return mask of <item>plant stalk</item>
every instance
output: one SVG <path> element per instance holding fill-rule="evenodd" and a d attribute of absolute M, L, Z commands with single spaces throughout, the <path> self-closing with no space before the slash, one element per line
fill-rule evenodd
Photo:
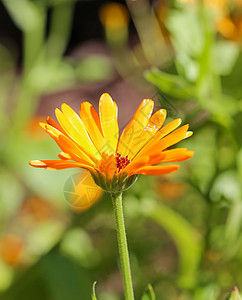
<path fill-rule="evenodd" d="M 134 300 L 134 294 L 133 289 L 131 272 L 130 265 L 129 255 L 125 228 L 123 210 L 122 195 L 122 191 L 121 193 L 115 194 L 111 194 L 113 205 L 116 223 L 117 235 L 119 251 L 121 265 L 121 269 L 123 278 L 125 297 L 126 300 Z"/>

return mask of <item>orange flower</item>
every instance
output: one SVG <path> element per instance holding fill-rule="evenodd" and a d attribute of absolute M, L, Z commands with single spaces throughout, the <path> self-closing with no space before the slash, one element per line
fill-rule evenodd
<path fill-rule="evenodd" d="M 62 104 L 62 111 L 56 108 L 56 116 L 60 126 L 48 116 L 47 123 L 39 123 L 45 130 L 56 142 L 63 152 L 59 153 L 60 160 L 35 160 L 30 162 L 30 165 L 35 167 L 53 169 L 62 169 L 74 167 L 78 167 L 88 169 L 91 173 L 96 183 L 107 191 L 114 192 L 119 192 L 128 188 L 136 181 L 138 174 L 155 175 L 165 174 L 174 172 L 178 169 L 179 165 L 175 164 L 159 164 L 163 163 L 178 162 L 191 158 L 195 152 L 189 151 L 185 148 L 169 149 L 169 147 L 186 138 L 192 135 L 192 131 L 188 131 L 189 124 L 185 125 L 177 129 L 181 122 L 180 118 L 176 119 L 162 127 L 166 117 L 166 109 L 160 109 L 151 116 L 153 110 L 154 104 L 153 100 L 147 99 L 143 100 L 129 123 L 124 130 L 119 139 L 119 130 L 117 118 L 117 106 L 108 93 L 106 93 L 101 96 L 99 103 L 99 115 L 90 103 L 86 102 L 82 103 L 80 109 L 80 116 L 75 112 L 66 104 Z"/>
<path fill-rule="evenodd" d="M 20 262 L 21 256 L 23 253 L 24 247 L 24 243 L 21 238 L 15 235 L 11 234 L 6 234 L 0 238 L 0 256 L 4 261 L 13 266 L 15 266 Z"/>

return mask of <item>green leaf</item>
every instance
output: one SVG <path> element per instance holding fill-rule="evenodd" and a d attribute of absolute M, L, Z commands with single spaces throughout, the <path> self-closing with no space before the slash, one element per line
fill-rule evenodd
<path fill-rule="evenodd" d="M 43 14 L 43 10 L 42 12 L 41 6 L 36 5 L 33 1 L 25 0 L 4 0 L 3 3 L 5 6 L 12 19 L 19 28 L 24 31 L 29 30 L 33 30 L 33 28 L 37 27 L 42 21 L 44 15 Z"/>
<path fill-rule="evenodd" d="M 197 231 L 180 215 L 167 206 L 159 204 L 154 203 L 153 207 L 150 206 L 152 201 L 153 200 L 149 199 L 149 203 L 143 203 L 143 209 L 145 214 L 149 217 L 155 221 L 165 229 L 169 234 L 173 240 L 175 244 L 179 254 L 179 262 L 180 276 L 178 279 L 178 284 L 183 287 L 189 288 L 193 287 L 196 282 L 196 278 L 200 260 L 201 256 L 202 246 L 200 237 Z"/>
<path fill-rule="evenodd" d="M 235 43 L 224 41 L 218 41 L 214 46 L 213 53 L 213 57 L 212 61 L 213 65 L 213 69 L 217 74 L 224 75 L 228 75 L 231 71 L 234 66 L 235 63 L 238 58 L 239 54 L 239 48 Z"/>
<path fill-rule="evenodd" d="M 97 282 L 96 281 L 93 283 L 92 292 L 92 300 L 97 300 L 95 292 L 95 287 Z"/>
<path fill-rule="evenodd" d="M 204 48 L 206 42 L 205 29 L 202 19 L 197 11 L 194 10 L 189 7 L 185 8 L 184 5 L 183 9 L 177 10 L 173 10 L 169 13 L 169 17 L 167 19 L 166 24 L 168 28 L 171 33 L 172 38 L 172 42 L 175 50 L 175 61 L 177 68 L 178 73 L 186 78 L 190 81 L 196 81 L 200 75 L 201 70 L 199 68 L 199 61 L 202 55 Z"/>
<path fill-rule="evenodd" d="M 224 172 L 217 176 L 212 188 L 210 192 L 210 195 L 213 201 L 220 201 L 225 198 L 226 199 L 232 203 L 236 203 L 235 202 L 240 200 L 241 197 L 240 184 L 237 173 L 232 169 Z"/>
<path fill-rule="evenodd" d="M 156 300 L 155 294 L 153 289 L 151 285 L 149 283 L 141 299 L 142 300 Z"/>
<path fill-rule="evenodd" d="M 43 258 L 42 263 L 42 272 L 44 281 L 45 281 L 48 292 L 49 298 L 55 300 L 78 299 L 89 299 L 90 295 L 91 283 L 88 271 L 80 265 L 74 261 L 54 250 L 49 253 Z"/>
<path fill-rule="evenodd" d="M 227 299 L 228 300 L 242 300 L 242 298 L 237 287 L 235 286 L 233 289 L 232 293 L 231 294 Z"/>
<path fill-rule="evenodd" d="M 195 89 L 192 85 L 188 84 L 186 80 L 179 76 L 166 73 L 154 68 L 154 69 L 145 73 L 145 78 L 163 92 L 167 94 L 176 98 L 188 98 L 193 97 L 191 96 L 195 94 Z"/>
<path fill-rule="evenodd" d="M 215 284 L 210 283 L 212 284 L 206 284 L 206 285 L 195 289 L 194 294 L 194 298 L 192 299 L 199 300 L 218 300 L 219 292 L 219 287 Z"/>
<path fill-rule="evenodd" d="M 231 247 L 231 244 L 233 244 L 233 250 L 237 249 L 236 248 L 236 245 L 239 239 L 240 233 L 241 235 L 242 219 L 242 203 L 240 199 L 239 200 L 234 202 L 230 207 L 229 210 L 226 224 L 225 231 L 226 244 Z"/>
<path fill-rule="evenodd" d="M 110 79 L 113 74 L 113 69 L 109 59 L 103 56 L 99 55 L 89 55 L 84 57 L 77 63 L 76 68 L 76 75 L 78 80 L 84 82 L 92 82 L 101 81 L 105 80 Z"/>

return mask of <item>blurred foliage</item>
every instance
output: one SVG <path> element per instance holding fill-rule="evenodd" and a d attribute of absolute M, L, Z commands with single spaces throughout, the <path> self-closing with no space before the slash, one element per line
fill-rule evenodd
<path fill-rule="evenodd" d="M 41 95 L 56 91 L 62 91 L 77 84 L 93 83 L 111 80 L 114 76 L 114 69 L 127 81 L 137 88 L 150 91 L 151 87 L 156 87 L 158 105 L 166 108 L 170 117 L 180 117 L 191 126 L 195 136 L 181 144 L 197 153 L 192 160 L 183 164 L 179 173 L 160 178 L 150 177 L 140 177 L 137 183 L 124 194 L 126 223 L 136 295 L 136 299 L 147 300 L 179 299 L 184 300 L 216 300 L 220 299 L 239 300 L 241 296 L 235 285 L 242 289 L 242 133 L 242 88 L 241 81 L 242 59 L 241 49 L 242 33 L 242 5 L 240 0 L 186 0 L 150 2 L 146 0 L 126 1 L 126 5 L 118 3 L 106 3 L 99 12 L 107 43 L 112 57 L 89 54 L 77 59 L 67 55 L 66 50 L 71 34 L 76 1 L 66 0 L 3 0 L 6 9 L 13 22 L 21 30 L 23 38 L 23 56 L 21 64 L 21 71 L 17 70 L 16 53 L 0 43 L 0 229 L 0 297 L 7 300 L 24 299 L 45 299 L 56 300 L 79 299 L 123 300 L 122 283 L 118 268 L 118 257 L 111 202 L 107 193 L 89 209 L 76 209 L 72 202 L 65 197 L 63 188 L 68 180 L 83 174 L 74 170 L 55 172 L 30 168 L 27 162 L 35 157 L 49 158 L 56 155 L 56 146 L 36 129 L 37 120 L 35 114 Z M 97 280 L 96 295 L 92 287 L 93 280 Z"/>

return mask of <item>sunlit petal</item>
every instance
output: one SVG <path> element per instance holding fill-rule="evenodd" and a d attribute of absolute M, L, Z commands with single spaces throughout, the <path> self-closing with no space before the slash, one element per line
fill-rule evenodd
<path fill-rule="evenodd" d="M 104 144 L 104 137 L 102 131 L 101 125 L 98 113 L 96 111 L 92 105 L 88 102 L 85 102 L 81 104 L 80 111 L 80 116 L 91 139 L 93 143 L 96 147 L 98 151 L 103 148 Z"/>
<path fill-rule="evenodd" d="M 39 124 L 44 128 L 49 135 L 54 139 L 63 152 L 67 153 L 71 155 L 72 159 L 80 162 L 84 162 L 93 164 L 96 160 L 92 157 L 91 156 L 86 154 L 74 141 L 65 135 L 63 134 L 55 128 L 47 124 L 43 123 Z"/>
<path fill-rule="evenodd" d="M 150 140 L 138 153 L 134 158 L 135 160 L 140 158 L 140 157 L 145 155 L 149 155 L 152 150 L 152 152 L 157 149 L 157 143 L 164 137 L 168 135 L 180 125 L 182 121 L 180 118 L 179 118 L 170 122 L 160 129 Z"/>
<path fill-rule="evenodd" d="M 100 160 L 100 155 L 99 153 L 93 144 L 87 132 L 83 123 L 80 118 L 68 105 L 64 103 L 61 107 L 62 107 L 63 114 L 60 110 L 56 109 L 56 116 L 60 124 L 66 133 L 78 144 L 83 148 L 84 148 L 86 152 Z"/>
<path fill-rule="evenodd" d="M 186 137 L 186 134 L 189 127 L 189 125 L 188 124 L 181 127 L 170 134 L 166 136 L 158 142 L 156 144 L 156 149 L 160 149 L 160 151 L 161 151 L 179 142 Z"/>
<path fill-rule="evenodd" d="M 138 152 L 155 134 L 162 126 L 166 118 L 166 110 L 164 109 L 160 109 L 160 110 L 153 114 L 149 120 L 148 124 L 147 125 L 142 131 L 138 137 L 131 143 L 130 148 L 128 155 L 130 158 L 134 157 Z"/>
<path fill-rule="evenodd" d="M 59 158 L 63 160 L 71 160 L 74 158 L 68 153 L 62 152 L 61 151 L 58 155 Z"/>
<path fill-rule="evenodd" d="M 112 99 L 109 94 L 105 93 L 100 97 L 99 106 L 99 110 L 101 126 L 105 141 L 103 148 L 99 149 L 100 152 L 104 152 L 111 155 L 116 153 L 116 151 L 119 135 L 119 130 L 117 118 L 117 105 Z"/>
<path fill-rule="evenodd" d="M 117 152 L 118 153 L 122 156 L 126 156 L 131 150 L 132 152 L 131 146 L 137 139 L 143 130 L 147 125 L 149 121 L 149 119 L 152 113 L 154 105 L 153 101 L 149 99 L 144 99 L 139 106 L 131 120 L 122 133 L 119 142 Z"/>

